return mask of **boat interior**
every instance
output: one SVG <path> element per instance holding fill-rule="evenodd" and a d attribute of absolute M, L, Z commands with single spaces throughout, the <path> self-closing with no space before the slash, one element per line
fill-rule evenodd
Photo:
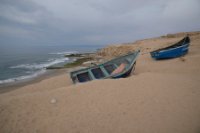
<path fill-rule="evenodd" d="M 75 80 L 78 80 L 78 82 L 84 82 L 89 81 L 95 79 L 101 79 L 106 77 L 110 75 L 117 74 L 124 71 L 130 67 L 128 66 L 130 66 L 133 59 L 133 56 L 132 58 L 128 57 L 124 58 L 121 58 L 110 61 L 104 64 L 95 66 L 80 73 L 76 75 Z M 122 64 L 124 64 L 124 68 L 122 68 Z M 116 71 L 118 70 L 116 69 L 122 69 L 120 70 Z M 113 73 L 114 72 L 116 73 Z"/>

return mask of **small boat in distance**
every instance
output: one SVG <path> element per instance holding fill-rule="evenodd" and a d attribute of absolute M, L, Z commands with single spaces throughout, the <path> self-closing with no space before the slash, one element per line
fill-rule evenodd
<path fill-rule="evenodd" d="M 190 43 L 190 39 L 188 36 L 184 38 L 178 42 L 172 45 L 165 48 L 160 49 L 150 52 L 150 53 L 152 57 L 153 58 L 157 60 L 162 59 L 166 59 L 178 57 L 186 54 L 188 51 Z"/>
<path fill-rule="evenodd" d="M 86 68 L 74 71 L 71 72 L 70 75 L 73 82 L 74 83 L 79 83 L 86 82 L 98 79 L 116 78 L 124 78 L 130 75 L 131 71 L 135 69 L 136 60 L 140 52 L 140 50 L 139 50 L 132 53 L 129 53 L 123 56 L 118 57 L 107 62 L 101 64 Z"/>

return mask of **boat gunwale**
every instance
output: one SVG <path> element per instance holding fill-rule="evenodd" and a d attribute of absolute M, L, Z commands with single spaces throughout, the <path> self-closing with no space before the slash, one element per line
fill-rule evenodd
<path fill-rule="evenodd" d="M 140 51 L 136 51 L 136 52 L 123 55 L 124 56 L 117 57 L 108 61 L 104 62 L 94 66 L 92 66 L 89 68 L 85 68 L 77 70 L 70 72 L 71 73 L 75 73 L 79 71 L 83 71 L 86 70 L 87 71 L 89 69 L 93 69 L 105 64 L 106 64 L 115 60 L 118 60 L 124 57 L 129 55 L 134 54 L 137 52 L 138 52 Z"/>
<path fill-rule="evenodd" d="M 110 60 L 97 65 L 98 66 L 93 66 L 86 68 L 85 68 L 78 70 L 70 72 L 70 75 L 74 83 L 77 83 L 75 82 L 74 82 L 73 78 L 77 76 L 79 74 L 87 72 L 90 70 L 97 68 L 100 68 L 102 66 L 103 68 L 105 64 L 109 64 L 111 62 L 115 62 L 113 61 L 119 60 L 127 56 L 129 56 L 134 55 L 133 59 L 132 59 L 130 64 L 129 64 L 128 68 L 126 68 L 123 72 L 116 74 L 105 75 L 105 77 L 99 79 L 103 79 L 114 78 L 127 73 L 129 71 L 130 71 L 135 63 L 138 56 L 139 56 L 140 50 L 137 50 L 137 51 L 123 55 Z M 92 77 L 92 80 L 96 80 L 96 78 L 93 79 Z M 113 63 L 111 64 L 115 64 L 117 63 Z M 89 76 L 91 76 L 90 73 Z M 77 82 L 80 83 L 82 82 Z"/>

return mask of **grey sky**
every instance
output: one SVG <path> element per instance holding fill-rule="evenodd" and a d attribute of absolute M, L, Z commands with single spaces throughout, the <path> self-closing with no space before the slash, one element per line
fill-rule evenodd
<path fill-rule="evenodd" d="M 27 45 L 83 45 L 87 44 L 92 45 L 110 44 L 125 42 L 130 42 L 139 39 L 158 36 L 163 34 L 186 31 L 196 31 L 200 30 L 200 0 L 125 0 L 52 0 L 0 0 L 0 45 L 16 45 L 20 44 Z"/>

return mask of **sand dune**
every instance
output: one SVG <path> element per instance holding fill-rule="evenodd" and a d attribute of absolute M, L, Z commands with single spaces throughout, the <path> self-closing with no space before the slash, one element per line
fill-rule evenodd
<path fill-rule="evenodd" d="M 51 133 L 94 133 L 134 133 L 153 133 L 157 132 L 166 133 L 196 133 L 200 132 L 200 34 L 191 35 L 192 40 L 189 53 L 183 57 L 174 59 L 158 61 L 153 60 L 147 52 L 153 49 L 169 45 L 170 42 L 175 42 L 181 38 L 180 36 L 171 38 L 164 37 L 139 41 L 137 45 L 128 44 L 125 46 L 111 46 L 102 50 L 100 54 L 107 58 L 111 58 L 111 51 L 116 55 L 121 54 L 129 49 L 142 48 L 142 53 L 138 59 L 135 72 L 129 78 L 112 80 L 112 79 L 94 81 L 82 84 L 72 85 L 69 75 L 64 74 L 46 79 L 40 82 L 32 84 L 10 92 L 0 94 L 0 132 L 5 133 Z M 125 47 L 124 50 L 118 51 L 113 47 Z"/>

